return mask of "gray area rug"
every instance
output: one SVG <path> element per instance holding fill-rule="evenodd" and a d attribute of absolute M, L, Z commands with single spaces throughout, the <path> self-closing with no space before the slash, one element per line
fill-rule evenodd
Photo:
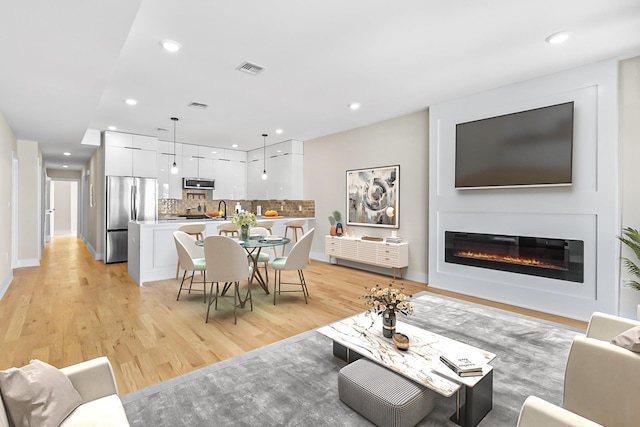
<path fill-rule="evenodd" d="M 338 372 L 346 363 L 332 355 L 332 340 L 313 330 L 123 396 L 122 400 L 131 426 L 371 426 L 369 422 L 339 400 L 337 388 Z M 415 314 L 401 320 L 494 353 L 494 391 L 493 410 L 481 421 L 480 426 L 515 426 L 521 405 L 529 395 L 535 395 L 556 404 L 562 403 L 564 368 L 573 336 L 584 331 L 501 310 L 422 292 L 416 296 L 428 295 L 427 300 L 414 301 Z M 440 397 L 433 412 L 420 422 L 419 426 L 455 426 L 449 419 L 455 408 L 454 398 Z"/>

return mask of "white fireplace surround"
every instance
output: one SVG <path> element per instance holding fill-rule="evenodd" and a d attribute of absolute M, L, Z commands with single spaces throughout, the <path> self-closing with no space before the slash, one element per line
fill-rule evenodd
<path fill-rule="evenodd" d="M 430 107 L 429 286 L 587 321 L 593 310 L 617 313 L 619 249 L 616 236 L 619 231 L 619 213 L 617 191 L 618 138 L 617 133 L 617 61 L 610 60 L 543 77 Z M 455 190 L 454 185 L 455 151 L 455 124 L 560 103 L 574 101 L 573 185 L 568 187 L 535 187 Z M 444 261 L 445 231 L 455 231 L 584 240 L 584 284 L 448 263 Z"/>

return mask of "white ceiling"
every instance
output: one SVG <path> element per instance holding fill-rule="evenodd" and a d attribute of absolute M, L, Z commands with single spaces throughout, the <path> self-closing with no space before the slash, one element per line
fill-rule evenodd
<path fill-rule="evenodd" d="M 268 133 L 267 145 L 289 139 L 307 140 L 422 110 L 436 103 L 600 60 L 640 54 L 640 0 L 548 0 L 526 1 L 500 0 L 467 1 L 461 0 L 319 0 L 188 0 L 113 0 L 100 2 L 81 0 L 25 0 L 3 3 L 0 18 L 0 110 L 18 138 L 40 142 L 47 166 L 58 170 L 63 163 L 80 170 L 96 148 L 79 144 L 88 128 L 102 130 L 112 124 L 122 131 L 173 140 L 172 115 L 179 118 L 176 141 L 230 148 L 236 142 L 242 151 L 262 147 L 262 133 Z M 572 37 L 562 45 L 545 44 L 544 38 L 557 31 L 571 31 Z M 267 68 L 255 77 L 235 70 L 245 60 Z M 170 54 L 159 47 L 160 40 L 170 38 L 184 46 L 178 53 Z M 205 111 L 186 107 L 191 101 L 210 105 Z M 351 111 L 346 106 L 353 101 L 363 104 L 359 111 Z M 134 108 L 123 103 L 126 97 L 140 101 Z M 73 154 L 67 158 L 60 155 L 64 150 Z M 282 128 L 285 132 L 276 136 L 274 129 Z"/>

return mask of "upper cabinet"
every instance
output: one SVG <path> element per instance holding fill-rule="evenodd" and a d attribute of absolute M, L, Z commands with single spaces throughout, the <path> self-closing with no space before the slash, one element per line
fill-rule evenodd
<path fill-rule="evenodd" d="M 105 132 L 105 175 L 110 176 L 129 176 L 157 178 L 157 161 L 156 157 L 157 139 L 152 137 L 114 132 Z"/>
<path fill-rule="evenodd" d="M 290 140 L 266 147 L 266 160 L 263 155 L 263 149 L 254 150 L 248 153 L 247 181 L 248 185 L 248 199 L 302 199 L 303 167 L 303 141 Z M 268 174 L 267 180 L 262 180 L 262 173 L 264 169 Z"/>
<path fill-rule="evenodd" d="M 248 152 L 157 140 L 156 138 L 110 131 L 104 132 L 105 164 L 105 175 L 148 177 L 158 178 L 159 198 L 178 199 L 182 198 L 182 177 L 215 180 L 214 199 L 243 200 L 250 198 L 278 198 L 283 199 L 302 198 L 302 141 L 291 141 L 267 147 L 267 170 L 270 178 L 266 183 L 260 179 L 262 172 L 262 150 L 254 150 L 260 154 L 258 167 L 248 156 Z M 255 196 L 248 195 L 248 169 L 253 176 L 253 167 L 257 167 L 257 183 L 264 187 L 251 186 Z M 180 171 L 175 175 L 169 173 L 174 160 Z"/>

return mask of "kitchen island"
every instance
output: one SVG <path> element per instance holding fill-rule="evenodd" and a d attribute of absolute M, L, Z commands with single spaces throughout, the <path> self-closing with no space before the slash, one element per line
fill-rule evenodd
<path fill-rule="evenodd" d="M 198 220 L 170 218 L 172 219 L 161 219 L 154 221 L 130 221 L 128 227 L 128 274 L 139 285 L 152 281 L 175 278 L 178 258 L 173 236 L 173 232 L 178 230 L 183 225 L 198 223 L 206 223 L 205 236 L 218 235 L 218 225 L 231 222 L 230 220 L 212 219 L 202 219 Z M 314 226 L 315 218 L 288 217 L 280 218 L 258 217 L 257 220 L 274 220 L 272 231 L 273 235 L 284 236 L 284 223 L 290 220 L 298 219 L 305 220 L 304 230 L 307 231 Z M 288 251 L 292 247 L 291 243 L 285 247 Z"/>

